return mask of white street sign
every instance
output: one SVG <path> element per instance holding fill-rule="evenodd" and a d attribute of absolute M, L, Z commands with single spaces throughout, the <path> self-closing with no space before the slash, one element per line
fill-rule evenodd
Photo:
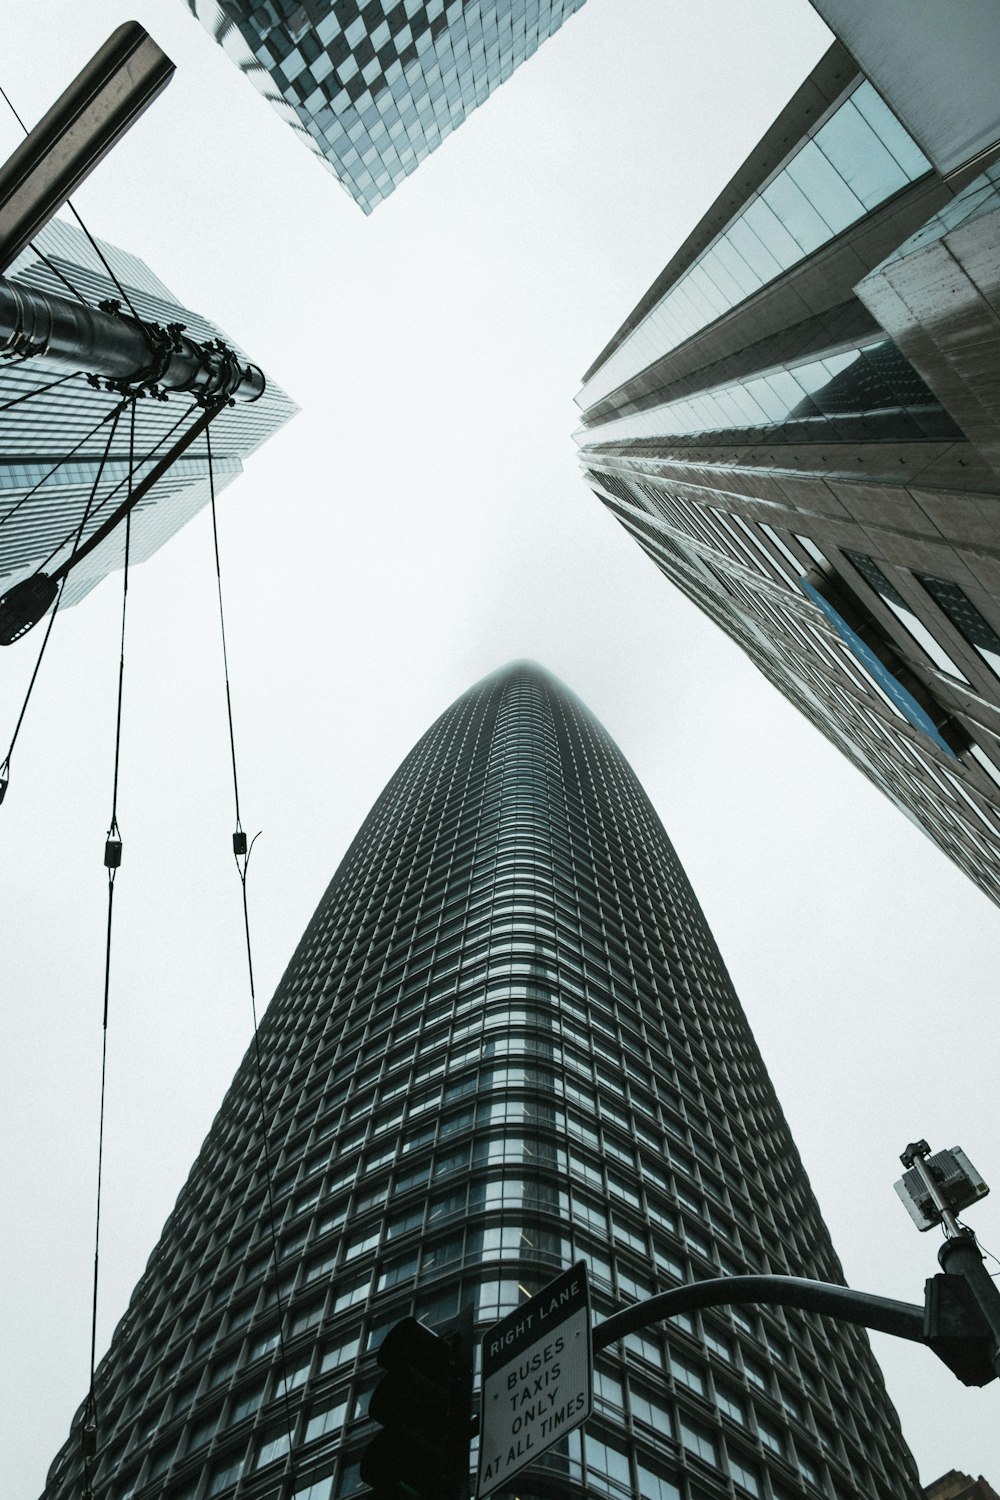
<path fill-rule="evenodd" d="M 483 1500 L 591 1415 L 592 1407 L 592 1340 L 586 1265 L 582 1261 L 555 1279 L 539 1293 L 485 1333 L 482 1351 L 482 1407 L 477 1495 Z"/>

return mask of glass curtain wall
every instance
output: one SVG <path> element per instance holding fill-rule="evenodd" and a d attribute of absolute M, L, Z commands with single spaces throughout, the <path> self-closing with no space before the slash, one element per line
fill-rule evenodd
<path fill-rule="evenodd" d="M 614 743 L 577 699 L 537 668 L 519 663 L 492 676 L 463 696 L 424 736 L 390 782 L 343 860 L 262 1022 L 263 1122 L 252 1053 L 241 1067 L 99 1372 L 97 1500 L 206 1500 L 206 1496 L 326 1500 L 357 1495 L 377 1347 L 391 1324 L 412 1312 L 433 1325 L 472 1303 L 480 1332 L 579 1257 L 589 1263 L 596 1315 L 691 1279 L 766 1270 L 840 1280 L 840 1269 L 766 1073 L 701 910 L 651 805 Z M 596 1416 L 518 1479 L 517 1495 L 663 1500 L 917 1499 L 918 1480 L 863 1334 L 791 1311 L 730 1308 L 696 1314 L 639 1332 L 597 1358 Z M 45 1500 L 80 1496 L 79 1435 L 73 1434 L 51 1471 Z"/>

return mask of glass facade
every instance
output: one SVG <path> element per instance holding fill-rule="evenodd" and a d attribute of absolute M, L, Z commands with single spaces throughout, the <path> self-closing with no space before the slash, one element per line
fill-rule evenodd
<path fill-rule="evenodd" d="M 386 787 L 341 864 L 285 974 L 260 1029 L 263 1107 L 252 1052 L 244 1060 L 98 1373 L 96 1500 L 204 1500 L 208 1496 L 325 1500 L 357 1494 L 376 1350 L 389 1326 L 412 1312 L 434 1325 L 471 1303 L 480 1331 L 579 1258 L 589 1263 L 596 1316 L 687 1280 L 764 1270 L 840 1281 L 840 1268 L 766 1072 L 698 903 L 653 809 L 614 742 L 579 702 L 537 667 L 515 663 L 467 692 L 425 734 Z M 608 1496 L 615 1500 L 805 1500 L 917 1500 L 918 1478 L 862 1332 L 781 1309 L 722 1308 L 641 1330 L 596 1359 L 596 1415 L 518 1479 L 518 1496 Z M 74 1432 L 50 1471 L 45 1500 L 80 1496 L 79 1438 Z"/>
<path fill-rule="evenodd" d="M 997 393 L 979 373 L 995 366 L 995 312 L 986 315 L 981 273 L 964 272 L 996 244 L 1000 167 L 995 162 L 959 191 L 941 180 L 843 47 L 835 43 L 695 230 L 588 372 L 578 399 L 583 421 L 576 435 L 588 484 L 665 575 L 726 631 L 761 671 L 994 901 L 1000 900 L 1000 585 L 994 561 Z"/>
<path fill-rule="evenodd" d="M 581 406 L 592 406 L 629 378 L 822 247 L 902 188 L 930 171 L 930 163 L 869 82 L 862 80 L 819 128 L 798 144 L 787 161 L 750 199 L 716 240 L 702 253 L 591 378 L 576 399 Z"/>
<path fill-rule="evenodd" d="M 710 434 L 739 433 L 779 442 L 862 439 L 918 440 L 926 436 L 962 437 L 961 431 L 891 340 L 880 339 L 753 376 L 583 428 L 576 437 L 587 444 L 670 437 L 696 440 Z"/>
<path fill-rule="evenodd" d="M 576 10 L 584 0 L 369 0 L 316 0 L 302 4 L 287 0 L 187 0 L 193 12 L 291 125 L 298 130 L 367 214 L 379 203 Z"/>
<path fill-rule="evenodd" d="M 3 436 L 0 445 L 0 592 L 41 568 L 49 572 L 68 557 L 85 514 L 84 542 L 125 497 L 131 443 L 140 480 L 180 432 L 191 399 L 177 391 L 166 401 L 143 400 L 137 404 L 134 439 L 127 418 L 118 422 L 108 448 L 118 396 L 89 384 L 85 373 L 70 376 L 43 356 L 0 364 L 0 407 L 17 402 L 3 413 Z M 7 274 L 14 283 L 69 298 L 71 287 L 90 306 L 121 294 L 81 229 L 55 219 L 36 237 L 35 245 L 16 259 Z M 189 454 L 177 461 L 132 513 L 131 560 L 144 561 L 210 501 L 205 457 Z M 217 491 L 242 472 L 242 461 L 298 410 L 285 393 L 269 379 L 265 394 L 256 403 L 229 408 L 212 424 L 212 447 Z M 183 307 L 140 259 L 101 241 L 101 251 L 127 291 L 138 314 L 163 326 L 178 322 L 200 341 L 222 337 L 235 348 L 217 326 Z M 68 575 L 62 605 L 75 604 L 108 573 L 123 565 L 125 528 L 120 528 Z"/>

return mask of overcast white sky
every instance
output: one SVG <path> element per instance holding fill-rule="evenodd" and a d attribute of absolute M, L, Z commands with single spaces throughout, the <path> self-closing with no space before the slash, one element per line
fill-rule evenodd
<path fill-rule="evenodd" d="M 733 973 L 852 1284 L 915 1302 L 935 1266 L 936 1234 L 919 1236 L 892 1191 L 901 1148 L 922 1134 L 937 1148 L 960 1143 L 989 1180 L 1000 1168 L 994 1001 L 1000 958 L 1000 913 L 761 679 L 738 651 L 664 580 L 580 482 L 571 436 L 579 377 L 829 43 L 807 0 L 593 0 L 367 220 L 175 0 L 7 0 L 0 82 L 32 124 L 116 25 L 136 15 L 179 65 L 174 82 L 76 200 L 92 230 L 145 258 L 182 301 L 219 322 L 304 408 L 222 497 L 220 522 L 244 824 L 262 831 L 249 880 L 260 995 L 269 995 L 332 872 L 382 785 L 430 721 L 477 678 L 512 657 L 532 656 L 564 678 L 617 738 L 667 825 Z M 113 579 L 57 622 L 0 816 L 5 1035 L 0 1078 L 4 1220 L 0 1245 L 0 1473 L 8 1500 L 33 1500 L 86 1386 L 106 887 L 102 856 L 110 803 L 120 590 Z M 119 817 L 126 849 L 116 892 L 100 1326 L 105 1346 L 250 1037 L 210 533 L 205 515 L 132 576 Z M 953 1466 L 1000 1482 L 996 1386 L 969 1393 L 927 1351 L 879 1337 L 875 1344 L 925 1483 Z M 0 656 L 0 740 L 11 733 L 39 634 Z M 971 1220 L 987 1245 L 1000 1249 L 1000 1199 L 988 1199 Z M 0 153 L 21 137 L 0 113 Z"/>

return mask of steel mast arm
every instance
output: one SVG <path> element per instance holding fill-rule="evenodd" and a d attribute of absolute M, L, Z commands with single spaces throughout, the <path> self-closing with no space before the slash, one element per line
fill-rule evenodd
<path fill-rule="evenodd" d="M 124 393 L 136 387 L 187 392 L 206 402 L 227 399 L 253 402 L 263 394 L 267 383 L 259 367 L 245 363 L 220 340 L 202 344 L 185 334 L 181 324 L 161 325 L 137 321 L 107 302 L 96 309 L 16 282 L 0 280 L 0 356 L 41 356 L 56 365 L 104 377 Z"/>
<path fill-rule="evenodd" d="M 857 1291 L 834 1284 L 778 1275 L 750 1275 L 711 1279 L 678 1287 L 615 1313 L 593 1330 L 593 1346 L 596 1352 L 643 1327 L 682 1312 L 726 1304 L 766 1303 L 793 1306 L 805 1311 L 829 1314 L 841 1320 L 920 1343 L 924 1342 L 924 1307 Z"/>

